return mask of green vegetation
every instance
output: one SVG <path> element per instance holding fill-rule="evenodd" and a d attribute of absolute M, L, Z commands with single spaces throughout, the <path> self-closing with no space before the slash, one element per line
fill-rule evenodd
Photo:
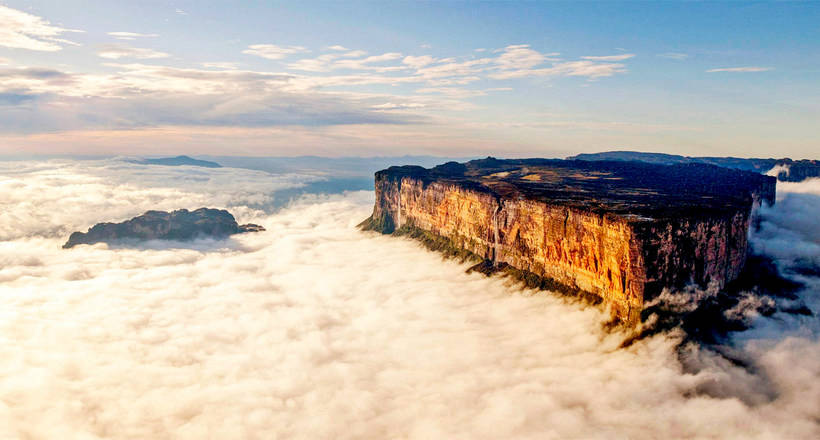
<path fill-rule="evenodd" d="M 376 217 L 372 215 L 359 224 L 357 227 L 366 231 L 375 231 L 384 234 L 390 234 L 395 230 L 395 226 L 391 217 L 384 212 L 380 216 Z"/>

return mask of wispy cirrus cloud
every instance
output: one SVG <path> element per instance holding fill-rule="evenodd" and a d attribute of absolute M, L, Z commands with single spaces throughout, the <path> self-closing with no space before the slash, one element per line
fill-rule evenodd
<path fill-rule="evenodd" d="M 621 61 L 633 58 L 635 57 L 635 54 L 623 54 L 619 55 L 597 56 L 582 56 L 581 58 L 585 60 L 598 61 Z"/>
<path fill-rule="evenodd" d="M 140 48 L 117 44 L 103 45 L 97 53 L 99 57 L 110 59 L 130 58 L 135 59 L 153 59 L 166 58 L 170 57 L 170 54 L 147 48 Z"/>
<path fill-rule="evenodd" d="M 216 69 L 229 70 L 234 70 L 238 68 L 239 64 L 234 62 L 204 62 L 199 64 L 206 68 Z"/>
<path fill-rule="evenodd" d="M 422 108 L 426 106 L 421 103 L 400 103 L 389 102 L 385 103 L 371 106 L 372 109 L 377 110 L 385 111 L 390 110 L 394 110 L 411 109 Z"/>
<path fill-rule="evenodd" d="M 379 65 L 382 63 L 396 60 L 402 58 L 402 54 L 393 52 L 379 55 L 367 56 L 367 52 L 362 50 L 348 50 L 345 52 L 326 54 L 313 58 L 309 58 L 298 60 L 288 64 L 289 69 L 313 72 L 326 72 L 343 69 L 352 70 L 386 72 L 402 70 L 406 67 L 400 66 L 389 66 Z"/>
<path fill-rule="evenodd" d="M 746 66 L 741 67 L 737 67 L 719 68 L 710 69 L 706 71 L 707 73 L 726 72 L 748 73 L 751 72 L 761 72 L 774 70 L 774 68 L 772 67 Z"/>
<path fill-rule="evenodd" d="M 594 79 L 612 76 L 616 74 L 626 72 L 626 68 L 624 64 L 616 63 L 599 63 L 588 60 L 555 63 L 549 67 L 534 69 L 523 69 L 502 71 L 490 74 L 489 77 L 495 79 L 508 79 L 528 77 L 548 77 L 571 76 L 586 77 L 590 79 Z"/>
<path fill-rule="evenodd" d="M 340 127 L 366 124 L 370 126 L 427 126 L 443 117 L 443 112 L 469 111 L 478 109 L 472 98 L 512 88 L 503 83 L 477 88 L 473 84 L 482 80 L 504 80 L 532 77 L 577 77 L 595 79 L 625 72 L 625 64 L 583 59 L 566 59 L 556 52 L 541 52 L 524 43 L 476 54 L 436 57 L 425 53 L 408 55 L 397 52 L 372 54 L 338 45 L 326 47 L 327 52 L 314 57 L 294 55 L 309 53 L 310 49 L 300 46 L 251 45 L 243 53 L 274 59 L 294 57 L 280 71 L 246 70 L 233 60 L 201 62 L 192 67 L 153 65 L 147 62 L 105 63 L 106 71 L 94 73 L 72 72 L 68 69 L 0 68 L 0 93 L 5 93 L 6 108 L 0 110 L 0 132 L 35 133 L 74 130 L 114 130 L 155 129 L 159 127 L 240 127 L 244 129 L 272 127 Z M 109 44 L 99 49 L 98 55 L 109 60 L 146 60 L 166 58 L 171 55 L 153 49 L 133 47 L 123 44 Z M 418 136 L 418 130 L 407 129 L 408 137 Z M 384 86 L 401 86 L 385 92 Z"/>
<path fill-rule="evenodd" d="M 137 33 L 133 32 L 121 32 L 108 32 L 108 35 L 120 40 L 134 40 L 138 38 L 152 38 L 160 36 L 154 33 L 150 34 Z"/>
<path fill-rule="evenodd" d="M 62 38 L 61 34 L 75 32 L 84 32 L 80 30 L 69 29 L 54 25 L 42 18 L 28 13 L 0 5 L 0 46 L 38 51 L 60 51 L 64 45 L 80 45 L 78 43 Z"/>
<path fill-rule="evenodd" d="M 272 60 L 278 60 L 294 54 L 308 52 L 307 48 L 300 46 L 291 46 L 285 47 L 272 44 L 256 44 L 248 46 L 248 49 L 242 51 L 243 54 L 252 55 Z"/>
<path fill-rule="evenodd" d="M 675 60 L 683 60 L 688 59 L 689 55 L 685 53 L 675 52 L 665 52 L 667 53 L 662 53 L 657 55 L 657 57 Z"/>

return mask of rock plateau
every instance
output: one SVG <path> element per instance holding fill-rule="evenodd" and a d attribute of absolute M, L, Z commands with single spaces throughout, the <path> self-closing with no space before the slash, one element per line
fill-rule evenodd
<path fill-rule="evenodd" d="M 85 233 L 79 232 L 72 233 L 63 248 L 70 248 L 80 244 L 111 243 L 123 241 L 165 240 L 188 241 L 200 238 L 212 238 L 221 239 L 237 233 L 264 231 L 264 227 L 254 224 L 238 225 L 232 214 L 225 210 L 201 208 L 193 211 L 182 209 L 171 212 L 157 211 L 150 211 L 121 223 L 97 223 Z"/>
<path fill-rule="evenodd" d="M 754 173 L 699 163 L 660 165 L 637 162 L 551 160 L 543 159 L 503 160 L 489 158 L 462 163 L 452 162 L 429 169 L 415 166 L 391 167 L 375 174 L 376 203 L 372 215 L 360 225 L 365 229 L 394 234 L 406 234 L 437 244 L 438 248 L 484 260 L 484 266 L 512 268 L 526 278 L 541 280 L 540 287 L 589 294 L 609 305 L 616 319 L 631 326 L 640 321 L 643 307 L 666 288 L 679 288 L 689 284 L 721 288 L 738 276 L 748 255 L 747 238 L 755 207 L 764 202 L 774 203 L 776 178 Z"/>

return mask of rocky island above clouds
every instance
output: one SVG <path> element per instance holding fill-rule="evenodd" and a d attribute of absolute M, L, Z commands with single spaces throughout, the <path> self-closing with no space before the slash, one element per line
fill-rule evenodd
<path fill-rule="evenodd" d="M 429 169 L 415 166 L 392 167 L 375 174 L 376 202 L 372 216 L 361 224 L 364 229 L 415 237 L 445 252 L 467 255 L 493 268 L 508 267 L 522 273 L 524 278 L 550 290 L 583 292 L 607 303 L 616 319 L 631 324 L 640 323 L 645 307 L 666 289 L 680 289 L 690 282 L 702 287 L 723 288 L 739 276 L 748 255 L 748 235 L 755 206 L 774 203 L 776 179 L 762 174 L 698 163 L 658 165 L 641 162 L 530 159 L 504 160 L 489 158 L 460 164 L 452 162 Z"/>
<path fill-rule="evenodd" d="M 110 243 L 122 241 L 170 240 L 179 241 L 187 241 L 203 238 L 210 238 L 221 239 L 238 233 L 265 231 L 262 226 L 251 224 L 239 225 L 232 214 L 225 210 L 206 208 L 202 208 L 192 211 L 181 209 L 170 212 L 158 211 L 148 211 L 144 214 L 121 223 L 99 223 L 95 225 L 86 232 L 73 232 L 62 248 L 70 248 L 81 244 Z"/>

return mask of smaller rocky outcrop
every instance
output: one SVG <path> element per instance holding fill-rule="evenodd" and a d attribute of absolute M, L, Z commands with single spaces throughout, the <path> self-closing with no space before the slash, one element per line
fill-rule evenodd
<path fill-rule="evenodd" d="M 225 210 L 206 208 L 201 208 L 193 211 L 183 209 L 170 212 L 160 211 L 148 211 L 144 214 L 121 223 L 99 223 L 95 225 L 86 232 L 76 232 L 72 233 L 63 248 L 70 248 L 80 244 L 111 243 L 121 241 L 134 241 L 157 240 L 189 241 L 199 238 L 214 238 L 219 239 L 240 233 L 265 231 L 262 226 L 254 224 L 238 225 L 233 215 Z"/>

